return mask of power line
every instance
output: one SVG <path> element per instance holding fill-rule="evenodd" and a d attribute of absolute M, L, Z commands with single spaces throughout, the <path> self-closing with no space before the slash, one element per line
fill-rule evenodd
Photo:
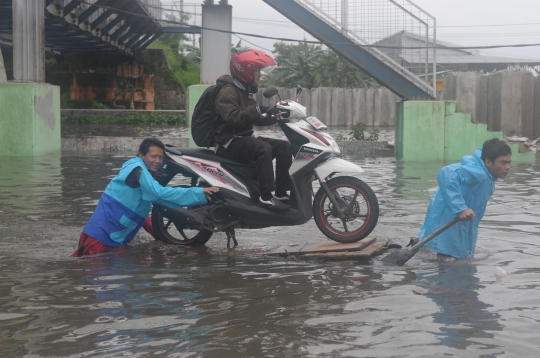
<path fill-rule="evenodd" d="M 483 25 L 455 25 L 441 26 L 439 25 L 436 27 L 441 28 L 456 28 L 475 27 L 494 27 L 513 26 L 519 26 L 536 25 L 540 25 L 540 23 L 520 23 L 516 24 L 503 24 Z"/>

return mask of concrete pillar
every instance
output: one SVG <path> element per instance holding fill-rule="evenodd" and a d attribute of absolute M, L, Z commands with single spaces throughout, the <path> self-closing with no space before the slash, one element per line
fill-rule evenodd
<path fill-rule="evenodd" d="M 459 110 L 459 112 L 469 114 L 474 117 L 476 113 L 476 81 L 477 77 L 476 73 L 472 72 L 462 72 L 457 74 L 456 79 L 456 99 Z"/>
<path fill-rule="evenodd" d="M 395 120 L 396 104 L 397 100 L 396 95 L 386 88 L 380 88 L 380 100 L 381 104 L 380 109 L 380 126 L 395 126 Z"/>
<path fill-rule="evenodd" d="M 306 107 L 307 114 L 308 116 L 312 116 L 313 115 L 311 111 L 311 91 L 310 91 L 307 89 L 303 89 L 302 93 L 299 96 L 299 103 L 304 106 Z"/>
<path fill-rule="evenodd" d="M 533 128 L 533 135 L 531 139 L 535 139 L 540 137 L 540 77 L 536 77 L 534 80 L 534 114 L 533 123 L 534 121 Z"/>
<path fill-rule="evenodd" d="M 310 103 L 310 107 L 308 107 L 308 112 L 310 116 L 312 116 L 316 117 L 321 120 L 319 109 L 320 95 L 320 88 L 314 88 L 310 90 L 310 94 L 311 99 Z"/>
<path fill-rule="evenodd" d="M 481 76 L 477 77 L 476 92 L 476 113 L 475 118 L 479 123 L 488 124 L 488 116 L 487 112 L 488 102 L 488 78 L 485 74 Z"/>
<path fill-rule="evenodd" d="M 364 124 L 367 126 L 373 126 L 374 124 L 375 102 L 375 93 L 376 89 L 372 88 L 368 88 L 366 91 L 366 116 Z"/>
<path fill-rule="evenodd" d="M 488 76 L 487 83 L 488 92 L 487 115 L 487 129 L 490 131 L 501 131 L 501 109 L 502 77 L 502 73 L 499 72 Z"/>
<path fill-rule="evenodd" d="M 61 146 L 60 99 L 60 88 L 46 83 L 31 83 L 9 82 L 0 84 L 0 156 L 34 156 L 60 152 Z"/>
<path fill-rule="evenodd" d="M 451 73 L 444 78 L 443 87 L 442 93 L 441 96 L 444 100 L 456 100 L 456 80 L 457 76 L 455 74 Z"/>
<path fill-rule="evenodd" d="M 441 101 L 406 101 L 400 103 L 398 110 L 398 117 L 396 125 L 396 135 L 395 139 L 396 147 L 396 158 L 411 161 L 427 161 L 444 160 L 444 154 L 445 150 L 444 146 L 445 130 L 444 118 L 445 116 L 445 102 Z"/>
<path fill-rule="evenodd" d="M 26 82 L 45 82 L 44 19 L 44 0 L 12 0 L 13 10 L 13 72 L 15 81 Z"/>
<path fill-rule="evenodd" d="M 379 88 L 374 91 L 373 104 L 373 121 L 372 125 L 377 127 L 382 125 L 381 124 L 382 116 L 381 110 L 382 112 L 382 91 L 383 87 Z"/>
<path fill-rule="evenodd" d="M 229 66 L 230 61 L 231 43 L 232 19 L 232 6 L 223 4 L 218 5 L 202 5 L 202 26 L 203 28 L 201 36 L 201 63 L 200 70 L 201 84 L 209 85 L 214 84 L 217 78 L 222 75 L 230 73 Z M 208 30 L 209 28 L 229 32 L 223 32 Z"/>
<path fill-rule="evenodd" d="M 531 72 L 522 72 L 521 93 L 521 113 L 522 119 L 521 128 L 516 128 L 517 130 L 521 129 L 521 135 L 533 139 L 534 130 L 534 126 L 535 92 L 534 94 L 535 86 L 535 79 Z"/>
<path fill-rule="evenodd" d="M 324 123 L 328 125 L 332 123 L 331 116 L 331 109 L 332 89 L 330 88 L 323 87 L 318 89 L 319 90 L 318 107 L 318 118 Z"/>
<path fill-rule="evenodd" d="M 7 82 L 7 78 L 5 70 L 5 67 L 1 50 L 0 48 L 0 83 L 4 83 Z"/>
<path fill-rule="evenodd" d="M 501 130 L 505 135 L 530 136 L 532 133 L 533 110 L 534 88 L 534 80 L 533 76 L 530 72 L 522 71 L 504 71 L 502 74 L 501 101 Z"/>
<path fill-rule="evenodd" d="M 366 123 L 366 116 L 367 112 L 366 103 L 366 88 L 359 88 L 357 89 L 353 89 L 353 101 L 352 124 L 359 122 Z"/>

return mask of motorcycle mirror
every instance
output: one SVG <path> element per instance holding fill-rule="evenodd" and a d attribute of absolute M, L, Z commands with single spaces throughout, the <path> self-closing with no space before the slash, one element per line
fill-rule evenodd
<path fill-rule="evenodd" d="M 264 89 L 263 96 L 266 98 L 270 98 L 278 94 L 278 89 L 275 87 L 271 85 Z"/>
<path fill-rule="evenodd" d="M 301 85 L 299 84 L 297 84 L 296 89 L 296 95 L 297 97 L 302 93 L 303 89 Z"/>

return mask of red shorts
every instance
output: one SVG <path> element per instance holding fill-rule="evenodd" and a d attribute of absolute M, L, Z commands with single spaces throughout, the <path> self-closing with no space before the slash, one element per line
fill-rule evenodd
<path fill-rule="evenodd" d="M 76 251 L 70 256 L 77 257 L 94 254 L 100 253 L 106 251 L 109 247 L 98 240 L 82 232 L 80 236 L 78 247 Z M 153 230 L 150 216 L 148 216 L 143 225 L 143 228 L 151 235 L 155 238 L 154 230 Z"/>

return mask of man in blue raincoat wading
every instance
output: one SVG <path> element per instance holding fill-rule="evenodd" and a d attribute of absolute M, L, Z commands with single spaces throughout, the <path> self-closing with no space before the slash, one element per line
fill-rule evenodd
<path fill-rule="evenodd" d="M 438 261 L 451 261 L 473 257 L 477 240 L 479 223 L 483 216 L 488 202 L 495 190 L 495 181 L 505 178 L 510 170 L 511 154 L 511 149 L 506 143 L 496 138 L 485 141 L 482 149 L 477 149 L 472 156 L 464 156 L 459 164 L 453 164 L 442 168 L 437 175 L 439 187 L 432 197 L 427 211 L 425 220 L 420 230 L 420 237 L 424 238 L 457 216 L 461 220 L 425 245 L 437 253 Z"/>

